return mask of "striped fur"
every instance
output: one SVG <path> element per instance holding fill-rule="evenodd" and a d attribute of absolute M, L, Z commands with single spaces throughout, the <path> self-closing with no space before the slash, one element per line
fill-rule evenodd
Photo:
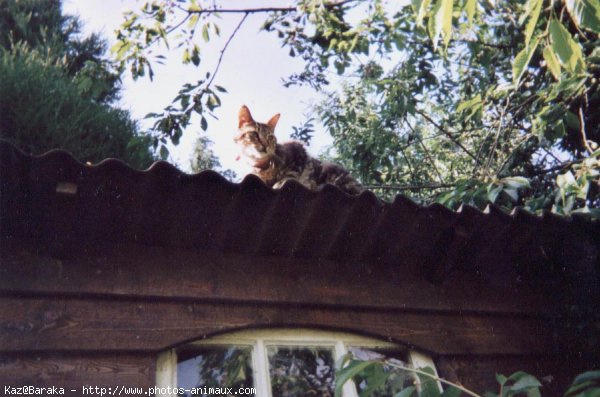
<path fill-rule="evenodd" d="M 295 180 L 310 189 L 315 190 L 325 184 L 331 184 L 350 194 L 359 194 L 364 188 L 352 177 L 348 171 L 339 165 L 322 162 L 308 155 L 303 145 L 298 142 L 289 142 L 278 144 L 274 133 L 275 127 L 279 119 L 279 114 L 275 115 L 266 123 L 255 122 L 246 106 L 242 106 L 239 112 L 239 132 L 234 139 L 240 148 L 241 156 L 245 158 L 253 168 L 253 173 L 261 178 L 267 185 L 276 189 L 281 188 L 286 181 Z"/>

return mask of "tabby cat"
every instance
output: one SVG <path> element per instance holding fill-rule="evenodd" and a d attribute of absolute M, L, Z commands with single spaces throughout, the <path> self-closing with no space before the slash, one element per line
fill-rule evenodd
<path fill-rule="evenodd" d="M 338 165 L 319 161 L 308 154 L 302 144 L 298 142 L 287 142 L 279 145 L 273 132 L 281 114 L 274 115 L 266 124 L 257 122 L 252 117 L 248 107 L 242 106 L 239 112 L 239 133 L 234 139 L 241 149 L 241 154 L 253 168 L 253 173 L 269 186 L 277 189 L 282 187 L 287 180 L 295 180 L 310 189 L 315 190 L 323 185 L 328 183 L 336 186 L 346 193 L 353 194 L 359 194 L 364 188 L 353 178 L 347 170 Z"/>

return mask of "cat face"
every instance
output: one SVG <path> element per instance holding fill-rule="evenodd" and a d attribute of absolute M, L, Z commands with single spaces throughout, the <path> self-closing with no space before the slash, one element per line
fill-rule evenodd
<path fill-rule="evenodd" d="M 266 124 L 257 122 L 253 119 L 248 108 L 243 105 L 238 114 L 239 123 L 238 127 L 239 131 L 234 140 L 238 145 L 242 154 L 249 162 L 253 166 L 260 166 L 265 162 L 275 153 L 275 149 L 277 142 L 274 134 L 274 130 L 281 114 L 274 115 Z"/>

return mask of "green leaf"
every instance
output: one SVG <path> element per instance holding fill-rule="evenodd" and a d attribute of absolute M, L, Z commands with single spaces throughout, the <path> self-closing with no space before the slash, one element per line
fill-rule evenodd
<path fill-rule="evenodd" d="M 513 188 L 507 188 L 503 190 L 504 193 L 510 197 L 511 201 L 516 202 L 517 202 L 519 197 L 518 190 Z"/>
<path fill-rule="evenodd" d="M 600 384 L 600 370 L 597 370 L 593 371 L 588 371 L 583 373 L 579 375 L 574 379 L 573 384 L 583 383 L 586 382 L 590 381 L 594 381 Z"/>
<path fill-rule="evenodd" d="M 353 51 L 357 44 L 360 37 L 360 35 L 355 35 L 351 42 L 350 47 L 348 51 L 351 52 Z"/>
<path fill-rule="evenodd" d="M 195 12 L 201 11 L 201 7 L 198 5 L 196 0 L 191 0 L 188 9 L 188 11 Z"/>
<path fill-rule="evenodd" d="M 375 365 L 366 369 L 362 373 L 366 379 L 367 383 L 367 388 L 360 393 L 361 397 L 366 396 L 370 396 L 374 392 L 382 387 L 386 382 L 389 377 L 393 372 L 385 371 L 382 364 L 378 363 L 380 365 Z"/>
<path fill-rule="evenodd" d="M 571 397 L 596 397 L 600 392 L 600 371 L 596 370 L 597 371 L 589 371 L 579 375 L 575 378 L 573 382 L 570 386 L 564 396 Z M 589 212 L 598 211 L 598 209 L 588 209 Z"/>
<path fill-rule="evenodd" d="M 489 202 L 494 203 L 495 203 L 498 196 L 502 191 L 504 186 L 500 185 L 496 186 L 495 184 L 490 184 L 488 187 L 487 198 Z"/>
<path fill-rule="evenodd" d="M 550 141 L 555 141 L 553 140 L 559 139 L 566 135 L 566 130 L 564 124 L 562 120 L 559 120 L 550 128 L 546 131 L 545 137 Z"/>
<path fill-rule="evenodd" d="M 565 114 L 564 120 L 569 128 L 572 129 L 579 131 L 580 129 L 580 122 L 579 117 L 572 112 L 568 110 Z"/>
<path fill-rule="evenodd" d="M 527 388 L 526 393 L 528 397 L 541 397 L 541 393 L 539 387 L 534 387 L 529 389 L 528 390 Z"/>
<path fill-rule="evenodd" d="M 522 374 L 510 388 L 511 392 L 516 393 L 524 392 L 529 389 L 542 387 L 542 384 L 534 376 L 527 374 Z"/>
<path fill-rule="evenodd" d="M 530 187 L 530 183 L 528 179 L 524 177 L 514 176 L 516 177 L 507 177 L 502 179 L 502 182 L 508 186 L 515 188 L 521 188 Z"/>
<path fill-rule="evenodd" d="M 480 105 L 482 102 L 481 94 L 477 94 L 476 96 L 459 104 L 456 110 L 458 112 L 462 112 L 465 110 L 470 109 L 477 105 Z"/>
<path fill-rule="evenodd" d="M 338 39 L 336 38 L 332 38 L 329 43 L 328 51 L 332 51 L 330 50 L 335 49 L 338 43 Z"/>
<path fill-rule="evenodd" d="M 585 67 L 583 59 L 581 47 L 576 43 L 562 23 L 555 19 L 551 19 L 549 26 L 549 30 L 551 39 L 552 47 L 560 62 L 569 72 L 580 72 L 584 71 Z"/>
<path fill-rule="evenodd" d="M 210 39 L 209 34 L 209 24 L 205 24 L 202 29 L 202 35 L 203 39 L 207 42 L 209 42 Z"/>
<path fill-rule="evenodd" d="M 413 0 L 412 3 L 413 9 L 416 15 L 416 22 L 417 26 L 423 26 L 422 22 L 428 11 L 431 3 L 431 0 Z"/>
<path fill-rule="evenodd" d="M 160 157 L 161 159 L 166 161 L 169 155 L 169 151 L 167 147 L 165 145 L 161 145 L 159 152 Z"/>
<path fill-rule="evenodd" d="M 220 99 L 216 95 L 211 93 L 207 98 L 206 103 L 207 106 L 211 111 L 215 109 L 219 106 L 221 105 Z"/>
<path fill-rule="evenodd" d="M 453 5 L 453 0 L 443 0 L 443 7 L 442 5 L 443 13 L 443 18 L 442 33 L 444 40 L 444 44 L 446 48 L 450 41 L 452 34 L 452 27 Z"/>
<path fill-rule="evenodd" d="M 338 75 L 342 75 L 344 73 L 346 65 L 342 62 L 336 61 L 334 61 L 334 65 L 338 74 Z"/>
<path fill-rule="evenodd" d="M 188 29 L 195 29 L 199 19 L 199 14 L 193 14 L 190 18 L 187 25 L 188 27 Z"/>
<path fill-rule="evenodd" d="M 513 72 L 513 84 L 517 85 L 525 71 L 537 47 L 539 42 L 539 38 L 536 38 L 533 43 L 530 47 L 526 47 L 518 53 L 513 62 L 512 70 Z"/>
<path fill-rule="evenodd" d="M 181 95 L 181 101 L 180 101 L 182 109 L 184 109 L 188 107 L 189 105 L 190 96 L 188 95 Z"/>
<path fill-rule="evenodd" d="M 532 35 L 534 31 L 539 18 L 539 17 L 543 2 L 543 0 L 528 0 L 527 8 L 531 10 L 530 15 L 525 31 L 525 46 L 528 47 L 531 40 Z"/>
<path fill-rule="evenodd" d="M 437 47 L 437 41 L 439 36 L 442 35 L 444 41 L 444 45 L 447 46 L 451 37 L 453 4 L 453 0 L 437 0 L 436 4 L 435 4 L 429 19 L 428 29 L 430 37 L 433 43 L 434 49 Z"/>
<path fill-rule="evenodd" d="M 200 49 L 198 45 L 194 44 L 192 51 L 191 59 L 192 63 L 196 66 L 198 66 L 200 62 Z"/>
<path fill-rule="evenodd" d="M 600 0 L 566 0 L 566 7 L 574 23 L 580 28 L 587 29 L 597 34 L 600 34 Z"/>
<path fill-rule="evenodd" d="M 548 102 L 552 101 L 559 97 L 565 98 L 574 97 L 581 95 L 585 92 L 585 88 L 586 77 L 581 75 L 575 75 L 575 76 L 564 78 L 557 84 L 553 88 L 551 92 L 548 96 L 545 101 Z"/>
<path fill-rule="evenodd" d="M 121 49 L 125 44 L 123 41 L 119 40 L 112 46 L 111 45 L 110 51 L 111 53 L 115 53 Z"/>
<path fill-rule="evenodd" d="M 561 70 L 560 64 L 556 56 L 551 47 L 546 46 L 543 51 L 543 57 L 546 63 L 547 68 L 556 80 L 560 80 L 560 76 Z"/>
<path fill-rule="evenodd" d="M 529 376 L 531 375 L 526 372 L 522 371 L 519 371 L 515 372 L 508 377 L 508 381 L 512 381 L 515 382 L 522 378 L 523 377 Z"/>
<path fill-rule="evenodd" d="M 467 26 L 471 26 L 474 17 L 476 12 L 477 2 L 477 0 L 466 0 L 464 8 L 467 14 Z"/>
<path fill-rule="evenodd" d="M 120 60 L 123 59 L 128 50 L 132 47 L 132 43 L 128 41 L 128 42 L 119 41 L 114 45 L 112 46 L 110 50 L 111 52 L 116 54 L 116 59 Z"/>
<path fill-rule="evenodd" d="M 441 393 L 439 389 L 437 381 L 431 377 L 423 374 L 417 373 L 418 377 L 421 384 L 421 390 L 419 394 L 420 397 L 440 397 Z M 435 377 L 435 371 L 429 367 L 420 368 L 420 370 Z"/>
<path fill-rule="evenodd" d="M 364 370 L 369 367 L 377 364 L 381 365 L 380 363 L 372 361 L 365 361 L 353 360 L 345 367 L 337 371 L 336 372 L 336 378 L 335 397 L 341 397 L 344 384 L 358 374 Z"/>
<path fill-rule="evenodd" d="M 502 386 L 507 382 L 507 377 L 501 374 L 496 373 L 496 379 L 498 383 Z"/>
<path fill-rule="evenodd" d="M 458 397 L 461 395 L 462 391 L 459 389 L 453 386 L 448 386 L 450 387 L 446 387 L 440 397 Z"/>
<path fill-rule="evenodd" d="M 416 391 L 416 387 L 414 386 L 410 386 L 406 388 L 405 388 L 399 392 L 394 395 L 393 397 L 411 397 Z"/>
<path fill-rule="evenodd" d="M 190 54 L 189 49 L 185 49 L 183 53 L 182 60 L 183 63 L 186 64 L 190 62 L 191 61 L 191 57 Z"/>

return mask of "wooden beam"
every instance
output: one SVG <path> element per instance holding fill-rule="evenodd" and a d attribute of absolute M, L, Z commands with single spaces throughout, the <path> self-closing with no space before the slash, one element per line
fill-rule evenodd
<path fill-rule="evenodd" d="M 392 310 L 372 310 L 341 308 L 328 308 L 294 305 L 248 303 L 195 303 L 178 301 L 137 299 L 44 298 L 3 297 L 0 301 L 0 352 L 37 351 L 75 351 L 79 350 L 156 352 L 174 345 L 222 332 L 255 327 L 311 327 L 353 332 L 377 337 L 438 354 L 538 354 L 552 348 L 552 330 L 544 320 L 529 318 L 514 318 L 510 320 L 497 316 L 430 313 L 410 313 Z"/>
<path fill-rule="evenodd" d="M 121 386 L 142 388 L 147 389 L 154 386 L 155 378 L 156 355 L 149 354 L 88 352 L 74 354 L 70 353 L 38 353 L 31 354 L 0 354 L 0 391 L 6 386 L 63 387 L 66 395 L 83 395 L 82 386 L 96 386 L 105 388 Z M 77 393 L 70 393 L 72 388 L 77 389 Z"/>
<path fill-rule="evenodd" d="M 130 244 L 118 245 L 104 243 L 79 249 L 68 259 L 60 260 L 34 253 L 34 249 L 6 244 L 0 255 L 0 294 L 45 295 L 113 295 L 130 297 L 174 298 L 186 300 L 248 302 L 384 309 L 454 313 L 485 313 L 515 317 L 532 316 L 543 317 L 551 314 L 555 306 L 547 302 L 553 297 L 537 295 L 524 288 L 508 290 L 492 286 L 473 276 L 459 273 L 452 274 L 443 285 L 434 285 L 419 274 L 412 274 L 404 268 L 380 268 L 359 263 L 344 266 L 328 261 L 217 253 L 204 250 L 193 251 L 173 248 L 151 247 Z"/>

